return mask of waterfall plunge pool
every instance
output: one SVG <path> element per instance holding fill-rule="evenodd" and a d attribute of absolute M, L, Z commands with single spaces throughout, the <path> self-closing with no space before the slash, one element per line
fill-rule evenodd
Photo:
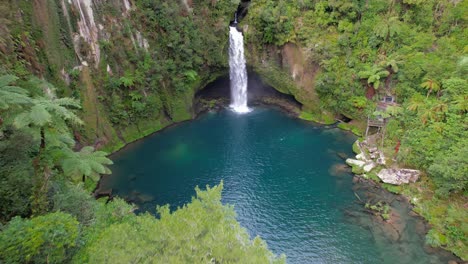
<path fill-rule="evenodd" d="M 252 112 L 241 115 L 226 110 L 204 114 L 195 120 L 171 127 L 144 139 L 131 144 L 111 157 L 115 163 L 111 168 L 114 174 L 102 178 L 101 189 L 113 189 L 113 195 L 122 197 L 139 206 L 139 210 L 154 212 L 156 205 L 170 204 L 174 208 L 189 202 L 196 186 L 215 185 L 224 180 L 223 202 L 234 205 L 238 220 L 252 236 L 260 235 L 267 243 L 270 249 L 277 254 L 286 253 L 288 263 L 445 263 L 454 257 L 446 251 L 430 249 L 424 246 L 424 221 L 410 215 L 408 205 L 397 197 L 365 183 L 353 183 L 353 176 L 343 165 L 343 157 L 352 155 L 351 145 L 355 137 L 337 129 L 315 126 L 310 123 L 296 119 L 274 109 L 256 107 Z M 393 226 L 375 220 L 374 216 L 367 213 L 355 193 L 364 200 L 388 200 L 397 216 Z"/>

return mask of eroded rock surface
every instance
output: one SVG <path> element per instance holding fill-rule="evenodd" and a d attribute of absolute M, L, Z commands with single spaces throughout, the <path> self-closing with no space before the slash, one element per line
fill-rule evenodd
<path fill-rule="evenodd" d="M 419 170 L 403 169 L 383 169 L 376 175 L 385 183 L 387 183 L 396 185 L 400 185 L 404 183 L 416 182 L 419 178 L 421 172 Z"/>

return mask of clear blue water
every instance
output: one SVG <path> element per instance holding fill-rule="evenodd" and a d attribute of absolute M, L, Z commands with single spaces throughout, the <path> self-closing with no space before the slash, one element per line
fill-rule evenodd
<path fill-rule="evenodd" d="M 252 236 L 258 235 L 267 241 L 269 247 L 277 254 L 286 253 L 288 263 L 447 263 L 451 255 L 441 252 L 429 254 L 424 247 L 424 235 L 416 231 L 425 229 L 421 221 L 408 215 L 409 210 L 406 205 L 393 199 L 394 212 L 399 215 L 397 223 L 400 231 L 387 231 L 384 224 L 376 222 L 374 217 L 364 211 L 355 193 L 363 199 L 389 199 L 385 194 L 369 192 L 377 188 L 356 185 L 352 180 L 353 176 L 343 166 L 342 156 L 352 156 L 351 146 L 356 137 L 336 129 L 315 126 L 310 123 L 292 118 L 277 110 L 256 108 L 251 114 L 239 115 L 226 110 L 218 113 L 208 113 L 195 120 L 177 125 L 132 144 L 112 156 L 115 163 L 112 167 L 113 174 L 102 179 L 101 189 L 113 189 L 113 193 L 137 204 L 142 211 L 153 211 L 157 204 L 170 204 L 175 207 L 189 202 L 196 186 L 214 185 L 224 180 L 223 202 L 234 205 L 241 225 L 247 229 Z"/>

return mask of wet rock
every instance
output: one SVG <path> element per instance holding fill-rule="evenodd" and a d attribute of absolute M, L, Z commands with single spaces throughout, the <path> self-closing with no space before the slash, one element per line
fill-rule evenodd
<path fill-rule="evenodd" d="M 350 168 L 345 164 L 339 163 L 334 165 L 330 168 L 329 173 L 333 176 L 341 176 L 345 175 L 345 174 L 350 172 Z"/>
<path fill-rule="evenodd" d="M 346 163 L 351 166 L 355 166 L 362 167 L 366 164 L 364 161 L 352 159 L 348 158 L 350 159 L 346 159 Z"/>
<path fill-rule="evenodd" d="M 421 221 L 417 221 L 416 224 L 415 229 L 416 233 L 421 234 L 425 234 L 427 231 L 426 225 Z"/>
<path fill-rule="evenodd" d="M 146 194 L 141 193 L 136 191 L 132 191 L 126 200 L 129 202 L 139 204 L 149 202 L 154 200 L 154 198 L 152 195 Z"/>
<path fill-rule="evenodd" d="M 415 217 L 419 216 L 416 212 L 412 211 L 410 211 L 409 214 L 410 216 Z"/>
<path fill-rule="evenodd" d="M 420 170 L 400 169 L 383 169 L 376 175 L 385 183 L 387 183 L 395 185 L 400 185 L 404 183 L 416 182 L 419 178 L 420 174 Z"/>
<path fill-rule="evenodd" d="M 344 160 L 345 160 L 349 157 L 348 156 L 347 154 L 342 152 L 338 152 L 337 155 L 338 157 Z"/>
<path fill-rule="evenodd" d="M 384 235 L 386 237 L 393 242 L 395 242 L 399 240 L 400 239 L 400 235 L 397 229 L 395 228 L 391 225 L 383 223 L 381 223 L 380 228 L 381 228 Z"/>

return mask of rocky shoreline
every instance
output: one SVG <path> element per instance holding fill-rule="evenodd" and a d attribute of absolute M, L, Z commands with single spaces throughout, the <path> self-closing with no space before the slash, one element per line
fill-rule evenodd
<path fill-rule="evenodd" d="M 416 225 L 416 232 L 421 235 L 426 235 L 431 226 L 425 218 L 414 211 L 413 198 L 403 194 L 397 194 L 389 192 L 381 183 L 397 186 L 415 183 L 419 178 L 422 173 L 418 170 L 399 168 L 397 164 L 387 169 L 385 162 L 386 158 L 383 153 L 373 144 L 363 141 L 357 140 L 353 146 L 353 149 L 356 154 L 355 158 L 347 158 L 346 163 L 352 170 L 354 175 L 353 182 L 355 185 L 354 190 L 359 202 L 363 204 L 364 211 L 371 215 L 374 223 L 378 224 L 378 227 L 373 226 L 370 230 L 377 229 L 377 232 L 382 232 L 391 241 L 396 242 L 400 240 L 402 231 L 405 227 L 404 218 L 408 217 L 417 217 L 421 223 Z M 440 247 L 435 248 L 428 245 L 423 246 L 427 252 L 436 252 L 445 254 L 451 259 L 447 264 L 467 263 L 449 251 Z M 403 205 L 409 209 L 403 216 L 401 210 L 396 210 L 393 205 L 396 200 L 401 208 Z M 364 199 L 359 196 L 356 191 L 364 189 L 365 197 Z"/>

